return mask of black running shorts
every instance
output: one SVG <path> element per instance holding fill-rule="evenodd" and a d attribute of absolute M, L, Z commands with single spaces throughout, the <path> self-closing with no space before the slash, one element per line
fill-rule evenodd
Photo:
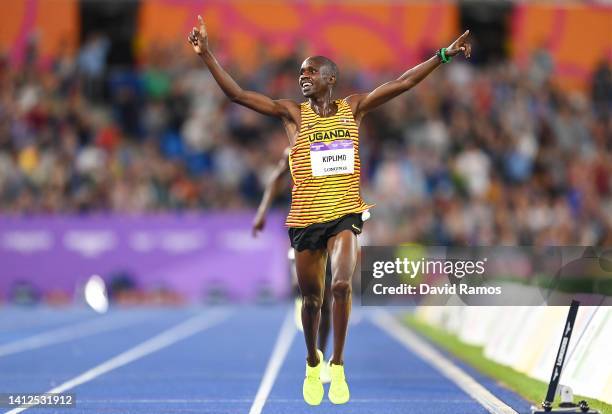
<path fill-rule="evenodd" d="M 303 228 L 289 228 L 288 232 L 292 247 L 297 251 L 326 249 L 328 239 L 344 230 L 351 230 L 354 234 L 359 235 L 362 231 L 363 226 L 362 213 L 351 213 L 338 219 L 323 223 L 316 223 Z"/>

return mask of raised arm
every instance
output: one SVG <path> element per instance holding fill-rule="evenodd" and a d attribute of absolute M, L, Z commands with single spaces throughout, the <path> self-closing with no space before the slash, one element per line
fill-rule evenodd
<path fill-rule="evenodd" d="M 408 70 L 397 79 L 386 83 L 378 87 L 369 93 L 352 95 L 347 98 L 357 122 L 360 122 L 364 115 L 368 112 L 387 102 L 391 99 L 409 90 L 425 78 L 442 63 L 441 59 L 436 55 L 424 62 Z M 445 50 L 445 56 L 452 57 L 460 53 L 464 53 L 465 57 L 469 59 L 471 52 L 471 46 L 467 39 L 469 33 L 468 29 Z"/>
<path fill-rule="evenodd" d="M 222 90 L 230 100 L 266 115 L 280 117 L 294 122 L 299 124 L 299 120 L 295 120 L 295 115 L 299 113 L 299 106 L 294 102 L 290 100 L 274 100 L 267 96 L 256 92 L 243 90 L 237 83 L 222 67 L 214 56 L 208 45 L 208 35 L 202 17 L 198 15 L 199 28 L 194 27 L 187 39 L 192 46 L 194 51 L 199 55 L 206 65 Z"/>
<path fill-rule="evenodd" d="M 281 188 L 283 179 L 288 169 L 288 159 L 290 148 L 286 148 L 281 159 L 274 170 L 270 180 L 266 186 L 262 199 L 253 222 L 252 231 L 253 236 L 256 237 L 258 232 L 262 231 L 265 226 L 265 221 L 266 215 L 274 199 L 278 194 Z"/>

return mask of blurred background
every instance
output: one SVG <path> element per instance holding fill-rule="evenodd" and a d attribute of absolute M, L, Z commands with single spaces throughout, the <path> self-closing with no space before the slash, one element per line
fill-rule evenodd
<path fill-rule="evenodd" d="M 107 282 L 113 300 L 129 303 L 183 303 L 197 301 L 271 301 L 289 294 L 288 240 L 283 222 L 290 200 L 290 179 L 262 235 L 251 238 L 251 223 L 262 192 L 288 141 L 281 123 L 228 102 L 186 40 L 200 13 L 207 24 L 212 51 L 242 86 L 278 98 L 301 99 L 297 82 L 299 66 L 307 55 L 322 54 L 334 59 L 341 69 L 337 97 L 368 91 L 433 55 L 469 27 L 472 34 L 473 59 L 456 58 L 412 90 L 367 116 L 361 129 L 362 194 L 366 201 L 376 203 L 361 244 L 425 243 L 435 245 L 612 245 L 612 8 L 608 2 L 522 2 L 488 1 L 445 2 L 347 1 L 248 1 L 152 0 L 140 1 L 28 0 L 2 3 L 0 25 L 0 302 L 70 304 L 91 275 L 98 274 Z"/>

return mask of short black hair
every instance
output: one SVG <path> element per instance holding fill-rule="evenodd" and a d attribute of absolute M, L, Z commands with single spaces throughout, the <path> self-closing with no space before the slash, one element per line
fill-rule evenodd
<path fill-rule="evenodd" d="M 335 62 L 334 62 L 330 59 L 324 56 L 314 56 L 310 58 L 318 61 L 321 62 L 323 67 L 325 67 L 329 70 L 331 75 L 335 76 L 336 80 L 337 81 L 338 81 L 339 75 L 339 71 L 338 67 Z"/>

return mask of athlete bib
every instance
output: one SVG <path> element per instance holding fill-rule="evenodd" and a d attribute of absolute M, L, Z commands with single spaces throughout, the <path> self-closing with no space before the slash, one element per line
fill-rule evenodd
<path fill-rule="evenodd" d="M 336 140 L 328 143 L 318 142 L 310 144 L 310 156 L 312 172 L 313 177 L 346 174 L 354 174 L 354 147 L 353 140 L 348 140 Z"/>

